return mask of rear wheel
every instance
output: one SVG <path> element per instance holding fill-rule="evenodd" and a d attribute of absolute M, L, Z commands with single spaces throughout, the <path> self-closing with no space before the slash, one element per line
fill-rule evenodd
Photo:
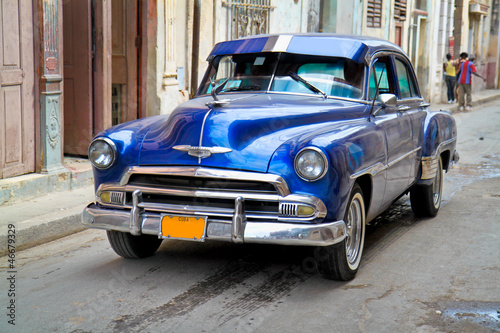
<path fill-rule="evenodd" d="M 412 188 L 410 192 L 410 198 L 412 210 L 417 217 L 433 217 L 437 215 L 441 204 L 443 179 L 443 166 L 441 156 L 438 162 L 438 169 L 434 178 L 433 179 L 431 184 L 423 185 L 417 185 Z"/>
<path fill-rule="evenodd" d="M 347 207 L 344 219 L 347 228 L 346 233 L 346 238 L 338 244 L 330 246 L 317 248 L 316 256 L 319 273 L 325 278 L 334 280 L 347 281 L 354 278 L 358 270 L 364 246 L 365 228 L 365 208 L 362 190 L 358 184 L 355 184 L 351 192 L 349 203 Z"/>
<path fill-rule="evenodd" d="M 125 258 L 134 259 L 138 259 L 148 257 L 153 255 L 162 243 L 162 239 L 160 239 L 156 236 L 152 235 L 144 235 L 134 236 L 129 233 L 121 232 L 111 230 L 113 231 L 107 231 L 107 236 L 113 250 L 119 255 Z"/>

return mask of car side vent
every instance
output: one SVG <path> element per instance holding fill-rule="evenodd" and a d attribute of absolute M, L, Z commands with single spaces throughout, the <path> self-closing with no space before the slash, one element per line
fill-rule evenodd
<path fill-rule="evenodd" d="M 111 192 L 110 199 L 110 203 L 114 204 L 118 204 L 123 205 L 124 203 L 124 192 Z"/>
<path fill-rule="evenodd" d="M 299 215 L 298 214 L 298 204 L 286 203 L 280 203 L 279 208 L 279 214 L 282 216 L 291 216 L 291 217 Z"/>

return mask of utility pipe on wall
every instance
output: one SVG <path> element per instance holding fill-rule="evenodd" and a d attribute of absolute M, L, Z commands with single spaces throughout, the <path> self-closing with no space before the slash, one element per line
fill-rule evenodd
<path fill-rule="evenodd" d="M 191 76 L 190 95 L 191 99 L 195 94 L 198 86 L 198 72 L 199 54 L 200 32 L 200 26 L 201 4 L 201 0 L 194 0 L 193 26 L 193 30 L 192 53 L 192 65 Z"/>

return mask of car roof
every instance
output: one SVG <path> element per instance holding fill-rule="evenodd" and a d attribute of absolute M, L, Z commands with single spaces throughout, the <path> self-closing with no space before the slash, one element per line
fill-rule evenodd
<path fill-rule="evenodd" d="M 284 34 L 261 35 L 249 36 L 234 40 L 221 42 L 216 44 L 208 58 L 209 60 L 218 55 L 250 53 L 267 52 L 282 52 L 323 56 L 332 56 L 349 58 L 361 63 L 367 61 L 367 58 L 380 51 L 391 51 L 406 55 L 404 51 L 398 46 L 385 40 L 368 36 L 318 33 Z"/>

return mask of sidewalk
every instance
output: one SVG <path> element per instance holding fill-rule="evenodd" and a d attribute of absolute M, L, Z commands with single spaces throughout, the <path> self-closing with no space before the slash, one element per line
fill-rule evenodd
<path fill-rule="evenodd" d="M 473 93 L 472 96 L 472 103 L 474 108 L 480 105 L 500 98 L 500 90 L 492 89 L 488 89 L 490 90 L 485 90 Z M 441 110 L 447 110 L 453 113 L 457 113 L 459 108 L 458 103 L 447 104 L 449 103 L 431 103 L 430 109 L 434 111 Z"/>
<path fill-rule="evenodd" d="M 80 222 L 80 215 L 86 205 L 94 199 L 94 190 L 91 166 L 89 160 L 66 158 L 64 162 L 67 171 L 52 175 L 32 174 L 0 180 L 0 256 L 7 254 L 7 237 L 9 223 L 16 227 L 16 251 L 24 249 L 47 242 L 84 230 Z M 500 98 L 500 90 L 487 90 L 473 94 L 473 107 L 477 106 Z M 447 110 L 453 112 L 458 112 L 458 104 L 432 103 L 431 110 Z"/>
<path fill-rule="evenodd" d="M 36 173 L 0 180 L 0 256 L 7 254 L 7 235 L 10 229 L 9 224 L 15 227 L 15 249 L 18 251 L 60 238 L 85 229 L 80 222 L 80 215 L 86 205 L 94 199 L 93 175 L 90 162 L 86 159 L 70 158 L 65 158 L 64 165 L 66 170 L 50 175 Z"/>

